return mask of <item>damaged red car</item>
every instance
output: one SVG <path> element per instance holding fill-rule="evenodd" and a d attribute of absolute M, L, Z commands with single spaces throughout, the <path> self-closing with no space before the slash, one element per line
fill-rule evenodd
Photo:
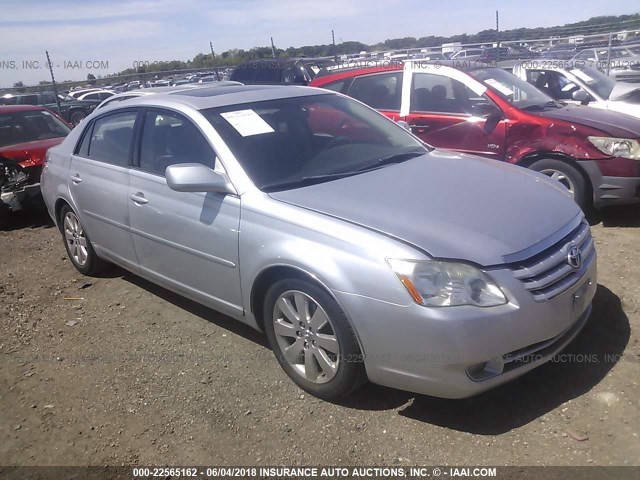
<path fill-rule="evenodd" d="M 48 149 L 62 142 L 71 130 L 69 126 L 59 117 L 45 108 L 37 106 L 24 105 L 0 106 L 0 226 L 7 223 L 9 219 L 10 212 L 20 210 L 40 196 L 40 177 L 45 155 Z"/>

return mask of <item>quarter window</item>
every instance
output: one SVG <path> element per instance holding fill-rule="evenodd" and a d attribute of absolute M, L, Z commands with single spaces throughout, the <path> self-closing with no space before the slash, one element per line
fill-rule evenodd
<path fill-rule="evenodd" d="M 474 94 L 470 89 L 460 82 L 444 76 L 427 73 L 415 73 L 411 93 L 411 112 L 432 112 L 462 114 L 472 114 L 477 105 L 491 104 L 492 103 L 488 98 Z"/>
<path fill-rule="evenodd" d="M 402 71 L 393 72 L 369 75 L 356 78 L 349 89 L 348 95 L 376 109 L 384 110 L 399 111 L 401 102 L 402 82 L 403 75 Z"/>
<path fill-rule="evenodd" d="M 171 165 L 183 163 L 200 163 L 211 168 L 215 167 L 215 154 L 211 147 L 199 130 L 188 120 L 183 116 L 173 112 L 154 110 L 149 110 L 146 114 L 143 129 L 140 156 L 140 168 L 145 171 L 163 176 L 167 167 Z"/>
<path fill-rule="evenodd" d="M 94 123 L 90 139 L 88 154 L 88 158 L 120 166 L 127 166 L 129 163 L 129 155 L 134 126 L 137 113 L 132 111 L 128 112 L 118 113 L 97 119 Z"/>

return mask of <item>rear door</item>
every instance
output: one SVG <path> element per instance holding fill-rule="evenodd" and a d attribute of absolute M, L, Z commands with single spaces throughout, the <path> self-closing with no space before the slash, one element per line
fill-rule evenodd
<path fill-rule="evenodd" d="M 504 159 L 506 122 L 499 107 L 486 95 L 486 87 L 464 73 L 450 67 L 428 65 L 427 68 L 405 69 L 405 75 L 401 114 L 409 125 L 413 133 L 427 143 L 436 147 L 500 159 Z"/>
<path fill-rule="evenodd" d="M 99 117 L 88 125 L 72 157 L 68 181 L 70 192 L 86 231 L 97 252 L 113 259 L 131 269 L 137 269 L 137 262 L 129 229 L 128 207 L 129 173 L 132 151 L 132 142 L 137 113 L 137 109 L 128 109 Z"/>
<path fill-rule="evenodd" d="M 219 170 L 222 166 L 209 142 L 191 120 L 178 112 L 157 108 L 149 108 L 144 111 L 137 167 L 131 170 L 128 200 L 128 209 L 134 246 L 142 273 L 167 287 L 221 311 L 234 315 L 242 313 L 239 275 L 238 244 L 240 213 L 240 198 L 229 194 L 178 192 L 170 189 L 166 184 L 165 171 L 168 166 L 183 163 L 200 163 Z"/>

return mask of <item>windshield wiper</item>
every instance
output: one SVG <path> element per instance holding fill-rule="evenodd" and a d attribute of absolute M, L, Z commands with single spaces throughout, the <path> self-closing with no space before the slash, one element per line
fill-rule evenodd
<path fill-rule="evenodd" d="M 552 107 L 557 108 L 562 108 L 564 105 L 560 102 L 553 100 L 549 101 L 544 104 L 535 104 L 522 107 L 522 110 L 544 110 L 544 109 Z"/>
<path fill-rule="evenodd" d="M 309 176 L 305 176 L 295 180 L 273 183 L 261 186 L 262 190 L 267 192 L 282 189 L 303 187 L 331 180 L 343 178 L 378 168 L 384 165 L 395 163 L 399 163 L 406 160 L 425 154 L 427 152 L 421 151 L 414 151 L 410 152 L 398 153 L 382 157 L 357 169 L 343 172 Z"/>
<path fill-rule="evenodd" d="M 382 166 L 395 163 L 399 163 L 424 154 L 428 152 L 422 151 L 413 151 L 409 152 L 399 153 L 389 155 L 379 158 L 374 161 L 367 164 L 355 170 L 356 172 L 360 172 L 378 168 Z"/>
<path fill-rule="evenodd" d="M 324 182 L 329 180 L 343 178 L 349 176 L 355 175 L 357 171 L 350 171 L 348 172 L 336 173 L 301 177 L 299 179 L 281 182 L 276 182 L 262 186 L 261 189 L 267 192 L 284 189 L 302 187 Z"/>

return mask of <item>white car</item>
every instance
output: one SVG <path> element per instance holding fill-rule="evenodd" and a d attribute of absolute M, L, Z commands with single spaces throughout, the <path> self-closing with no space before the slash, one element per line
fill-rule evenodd
<path fill-rule="evenodd" d="M 116 103 L 134 98 L 161 93 L 175 93 L 204 87 L 200 84 L 184 84 L 186 85 L 152 88 L 148 88 L 124 92 L 116 94 L 105 100 L 95 109 L 97 110 Z M 243 85 L 242 83 L 233 81 L 220 81 L 212 85 L 207 83 L 207 86 L 218 86 L 220 87 L 236 85 Z"/>
<path fill-rule="evenodd" d="M 595 64 L 575 65 L 570 61 L 540 61 L 535 59 L 530 61 L 520 61 L 503 67 L 522 79 L 527 81 L 553 98 L 567 103 L 587 105 L 591 107 L 619 112 L 640 118 L 640 85 L 616 81 L 596 68 Z"/>

